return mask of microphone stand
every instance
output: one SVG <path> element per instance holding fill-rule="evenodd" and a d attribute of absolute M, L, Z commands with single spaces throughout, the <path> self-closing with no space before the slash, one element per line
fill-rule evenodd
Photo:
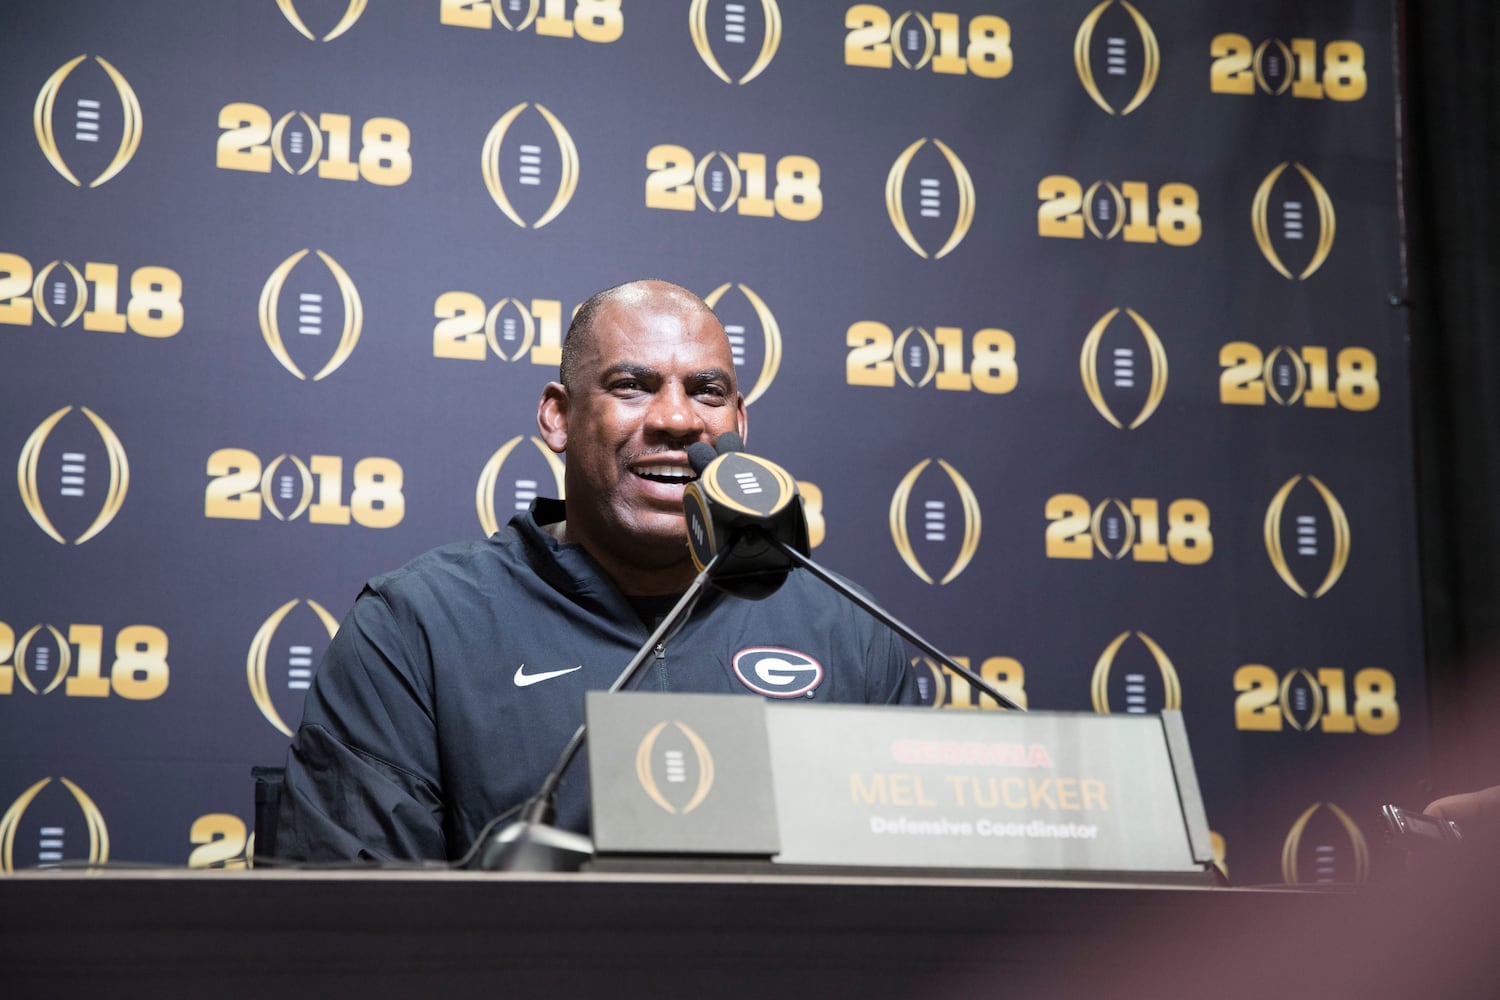
<path fill-rule="evenodd" d="M 577 871 L 594 851 L 589 837 L 552 826 L 557 792 L 563 775 L 586 741 L 586 722 L 580 723 L 535 794 L 520 806 L 519 817 L 501 825 L 518 810 L 512 809 L 489 822 L 476 838 L 473 847 L 454 867 L 490 871 Z M 615 694 L 633 683 L 655 650 L 683 624 L 712 580 L 712 575 L 724 552 L 717 552 L 607 690 Z"/>

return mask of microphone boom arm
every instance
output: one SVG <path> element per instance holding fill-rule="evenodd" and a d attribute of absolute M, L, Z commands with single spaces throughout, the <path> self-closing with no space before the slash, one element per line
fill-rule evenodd
<path fill-rule="evenodd" d="M 871 615 L 891 628 L 917 647 L 936 659 L 949 669 L 965 678 L 970 684 L 992 698 L 1005 709 L 1024 712 L 1023 708 L 970 668 L 961 665 L 881 607 L 789 544 L 768 532 L 761 532 L 762 536 L 778 547 L 798 566 L 808 571 Z"/>

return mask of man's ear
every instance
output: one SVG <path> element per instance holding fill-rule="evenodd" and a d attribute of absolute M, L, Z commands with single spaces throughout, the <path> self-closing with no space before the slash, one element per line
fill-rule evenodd
<path fill-rule="evenodd" d="M 569 410 L 570 402 L 566 388 L 559 382 L 550 382 L 545 386 L 539 404 L 537 415 L 537 424 L 541 438 L 554 453 L 560 454 L 566 451 Z"/>
<path fill-rule="evenodd" d="M 736 405 L 737 407 L 737 418 L 738 430 L 742 441 L 748 441 L 748 414 L 743 394 L 737 393 Z"/>

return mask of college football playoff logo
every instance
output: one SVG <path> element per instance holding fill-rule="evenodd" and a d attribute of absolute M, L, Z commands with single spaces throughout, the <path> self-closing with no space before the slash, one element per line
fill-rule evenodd
<path fill-rule="evenodd" d="M 727 2 L 723 0 L 692 0 L 689 10 L 690 31 L 694 47 L 706 66 L 724 83 L 744 85 L 759 76 L 774 58 L 782 36 L 781 14 L 776 0 L 760 0 L 759 4 Z M 736 74 L 733 78 L 722 64 L 715 42 L 723 42 L 726 48 L 725 58 L 729 58 L 728 52 L 740 52 L 754 48 L 745 44 L 749 40 L 752 27 L 750 17 L 757 6 L 759 11 L 761 43 L 753 58 L 743 56 L 734 67 Z"/>
<path fill-rule="evenodd" d="M 315 664 L 315 649 L 327 643 L 322 635 L 304 637 L 299 633 L 308 631 L 308 623 L 301 623 L 298 629 L 290 629 L 283 638 L 291 641 L 278 643 L 277 638 L 284 620 L 301 601 L 294 599 L 280 606 L 264 621 L 253 637 L 246 659 L 247 678 L 252 697 L 262 714 L 276 729 L 289 738 L 294 734 L 276 703 L 285 691 L 293 693 L 283 701 L 298 705 L 310 685 Z M 323 606 L 312 600 L 305 601 L 330 640 L 336 632 L 339 623 Z"/>
<path fill-rule="evenodd" d="M 264 340 L 279 364 L 300 380 L 308 380 L 293 353 L 305 357 L 328 350 L 316 346 L 331 327 L 328 318 L 331 303 L 338 302 L 341 321 L 336 347 L 311 380 L 320 381 L 339 369 L 355 350 L 362 328 L 362 302 L 352 279 L 336 260 L 322 250 L 315 251 L 331 278 L 331 286 L 319 275 L 308 274 L 296 267 L 310 251 L 302 248 L 276 267 L 263 287 L 259 302 L 259 321 Z M 296 348 L 291 350 L 281 331 L 285 328 L 297 330 Z M 289 284 L 295 292 L 283 306 L 283 293 Z M 299 271 L 293 281 L 294 268 Z"/>
<path fill-rule="evenodd" d="M 23 867 L 38 866 L 54 867 L 66 859 L 68 852 L 68 831 L 77 829 L 80 818 L 88 839 L 87 861 L 91 864 L 104 864 L 109 858 L 109 835 L 102 813 L 83 789 L 65 776 L 58 779 L 70 797 L 44 793 L 54 779 L 45 776 L 23 791 L 0 818 L 0 874 L 15 871 L 18 841 L 21 845 Z M 82 817 L 70 816 L 70 805 L 76 805 Z"/>
<path fill-rule="evenodd" d="M 934 460 L 928 458 L 918 463 L 904 476 L 893 495 L 889 513 L 890 530 L 897 551 L 910 570 L 926 583 L 934 584 L 934 576 L 924 565 L 923 555 L 929 560 L 948 560 L 949 567 L 936 584 L 945 585 L 961 574 L 977 552 L 981 531 L 981 513 L 976 495 L 958 470 L 941 458 L 937 465 L 946 476 L 922 476 Z M 913 505 L 921 514 L 915 540 L 910 526 Z"/>
<path fill-rule="evenodd" d="M 1091 702 L 1096 713 L 1109 714 L 1113 711 L 1112 702 L 1125 714 L 1143 714 L 1151 711 L 1180 710 L 1182 701 L 1180 680 L 1172 663 L 1160 645 L 1144 632 L 1125 630 L 1112 640 L 1098 659 L 1091 680 Z M 1137 637 L 1147 653 L 1159 679 L 1159 688 L 1153 692 L 1153 679 L 1144 659 L 1135 654 L 1131 658 L 1139 662 L 1118 664 L 1124 669 L 1116 669 L 1124 645 L 1132 634 Z"/>
<path fill-rule="evenodd" d="M 95 188 L 115 177 L 131 160 L 141 142 L 142 112 L 138 98 L 125 77 L 103 57 L 93 57 L 118 97 L 120 112 L 118 121 L 109 120 L 99 93 L 103 83 L 81 82 L 65 87 L 74 71 L 89 56 L 79 55 L 62 66 L 45 82 L 35 102 L 33 113 L 34 130 L 42 152 L 54 169 L 74 186 L 84 186 L 64 156 L 58 140 L 58 105 L 72 106 L 72 124 L 63 126 L 64 135 L 71 128 L 71 140 L 68 144 L 69 157 L 98 171 L 87 187 Z M 111 155 L 107 140 L 117 129 L 120 135 Z"/>
<path fill-rule="evenodd" d="M 78 521 L 81 529 L 72 543 L 80 546 L 102 532 L 116 516 L 123 505 L 129 487 L 129 464 L 121 441 L 107 423 L 88 407 L 79 407 L 98 437 L 93 443 L 77 435 L 82 426 L 69 427 L 56 435 L 64 439 L 60 449 L 47 449 L 48 441 L 61 421 L 74 409 L 71 405 L 60 408 L 42 421 L 26 440 L 17 465 L 17 478 L 23 505 L 34 521 L 46 534 L 60 544 L 68 544 L 66 537 L 54 524 L 54 515 L 65 522 L 65 528 L 72 534 L 72 522 Z M 93 506 L 86 502 L 91 492 L 102 497 L 93 517 L 83 527 L 84 508 Z M 108 482 L 100 490 L 98 483 L 99 447 L 102 443 Z M 41 470 L 45 452 L 56 451 L 55 460 L 48 458 L 48 488 L 44 489 Z M 49 485 L 53 482 L 50 473 L 54 467 L 57 471 L 55 492 Z M 49 504 L 55 509 L 49 515 Z"/>
<path fill-rule="evenodd" d="M 1345 811 L 1333 802 L 1311 804 L 1299 816 L 1285 837 L 1282 853 L 1282 878 L 1287 884 L 1327 883 L 1359 883 L 1368 880 L 1370 863 L 1368 843 L 1358 826 Z"/>
<path fill-rule="evenodd" d="M 50 694 L 62 684 L 72 668 L 72 647 L 60 630 L 51 625 L 36 624 L 29 629 L 15 642 L 12 661 L 14 673 L 26 690 L 33 694 L 44 696 Z M 43 675 L 50 673 L 52 677 L 40 689 L 31 676 L 33 671 Z M 33 642 L 44 629 L 46 633 L 33 650 Z M 9 684 L 4 693 L 10 693 Z"/>
<path fill-rule="evenodd" d="M 686 815 L 700 806 L 712 790 L 715 778 L 714 758 L 703 738 L 684 722 L 674 720 L 657 722 L 646 734 L 638 745 L 635 760 L 635 772 L 640 785 L 652 802 L 669 814 Z"/>
<path fill-rule="evenodd" d="M 1304 732 L 1311 731 L 1323 716 L 1325 704 L 1323 687 L 1308 669 L 1297 669 L 1286 672 L 1279 686 L 1279 703 L 1284 719 L 1294 730 Z"/>
<path fill-rule="evenodd" d="M 1338 581 L 1347 566 L 1351 548 L 1351 531 L 1347 515 L 1333 492 L 1317 476 L 1297 474 L 1286 481 L 1274 496 L 1267 510 L 1264 523 L 1264 541 L 1270 562 L 1283 582 L 1299 596 L 1316 599 L 1329 592 Z M 1305 478 L 1315 492 L 1295 489 Z M 1320 566 L 1323 570 L 1319 583 L 1314 584 Z M 1307 580 L 1298 579 L 1299 571 Z"/>
<path fill-rule="evenodd" d="M 1111 322 L 1121 311 L 1117 306 L 1099 319 L 1085 339 L 1080 356 L 1080 370 L 1085 393 L 1097 411 L 1116 428 L 1126 428 L 1110 403 L 1113 398 L 1116 407 L 1129 405 L 1137 412 L 1128 426 L 1131 431 L 1142 425 L 1158 408 L 1166 390 L 1168 371 L 1167 357 L 1160 339 L 1152 327 L 1133 308 L 1125 310 L 1139 335 L 1140 343 L 1132 343 L 1111 329 Z M 1106 334 L 1109 330 L 1108 362 L 1102 373 L 1099 358 Z"/>
<path fill-rule="evenodd" d="M 517 120 L 531 104 L 523 101 L 506 111 L 495 123 L 486 137 L 481 156 L 482 173 L 486 189 L 505 216 L 518 227 L 540 229 L 555 219 L 568 205 L 576 191 L 579 173 L 578 152 L 570 134 L 559 119 L 543 105 L 536 103 L 535 108 L 552 140 L 555 153 L 551 167 L 557 176 L 555 192 L 543 208 L 540 192 L 548 157 L 535 122 L 524 121 L 518 125 Z M 517 207 L 517 201 L 525 208 L 541 210 L 535 221 L 528 224 Z M 507 144 L 507 137 L 514 130 L 522 133 L 514 143 Z"/>
<path fill-rule="evenodd" d="M 914 253 L 925 259 L 941 259 L 952 251 L 964 238 L 973 224 L 976 194 L 972 178 L 963 162 L 947 144 L 937 139 L 930 140 L 937 153 L 924 149 L 929 140 L 921 137 L 903 150 L 889 171 L 885 191 L 887 210 L 891 223 L 902 240 Z M 912 191 L 906 190 L 908 173 L 916 174 L 917 183 Z M 936 252 L 928 252 L 923 241 L 940 245 Z"/>
<path fill-rule="evenodd" d="M 1284 161 L 1272 170 L 1259 185 L 1252 204 L 1252 224 L 1255 241 L 1268 263 L 1287 280 L 1306 280 L 1325 263 L 1333 246 L 1336 228 L 1335 212 L 1330 196 L 1319 180 L 1303 164 Z M 1307 208 L 1310 203 L 1316 208 L 1316 240 L 1307 240 L 1306 231 L 1311 220 Z M 1294 166 L 1297 172 L 1278 184 L 1289 166 Z M 1294 278 L 1292 268 L 1300 264 L 1301 268 Z M 1293 258 L 1290 268 L 1285 257 Z M 1304 249 L 1312 243 L 1312 251 Z"/>
<path fill-rule="evenodd" d="M 1110 114 L 1128 115 L 1142 104 L 1154 88 L 1160 70 L 1160 54 L 1158 42 L 1152 28 L 1137 8 L 1126 0 L 1118 0 L 1118 6 L 1124 13 L 1112 9 L 1117 0 L 1103 0 L 1085 17 L 1075 37 L 1074 50 L 1075 69 L 1086 92 L 1097 105 Z M 1097 30 L 1108 12 L 1109 22 L 1103 31 Z M 1131 91 L 1129 79 L 1133 74 L 1139 79 Z M 1096 66 L 1103 69 L 1102 75 L 1095 72 Z M 1124 104 L 1117 113 L 1115 103 Z M 1101 36 L 1103 44 L 1096 44 Z"/>

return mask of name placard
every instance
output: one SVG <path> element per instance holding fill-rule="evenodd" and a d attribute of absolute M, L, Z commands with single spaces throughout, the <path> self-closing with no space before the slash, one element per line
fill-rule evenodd
<path fill-rule="evenodd" d="M 595 843 L 600 853 L 763 854 L 782 864 L 800 865 L 1077 872 L 1201 873 L 1211 859 L 1207 825 L 1179 714 L 1133 716 L 1074 713 L 935 713 L 924 709 L 767 703 L 729 696 L 594 693 L 588 698 Z M 690 820 L 712 802 L 713 823 Z"/>

